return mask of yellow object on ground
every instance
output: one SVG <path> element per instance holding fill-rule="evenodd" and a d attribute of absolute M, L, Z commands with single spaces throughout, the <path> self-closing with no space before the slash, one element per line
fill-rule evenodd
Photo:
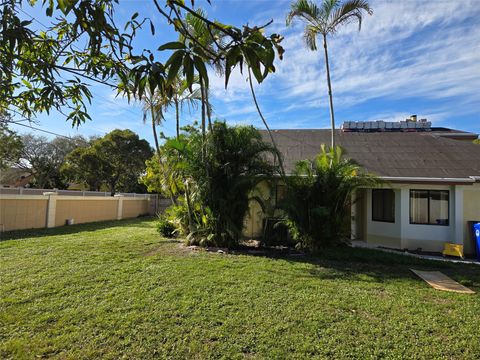
<path fill-rule="evenodd" d="M 422 271 L 413 269 L 409 269 L 414 273 L 428 283 L 429 285 L 438 290 L 469 294 L 474 294 L 474 291 L 464 286 L 450 278 L 444 274 L 438 271 Z"/>
<path fill-rule="evenodd" d="M 445 257 L 447 255 L 460 257 L 461 258 L 463 259 L 464 258 L 463 249 L 463 245 L 454 244 L 450 243 L 445 243 L 444 245 L 444 249 L 442 253 Z"/>

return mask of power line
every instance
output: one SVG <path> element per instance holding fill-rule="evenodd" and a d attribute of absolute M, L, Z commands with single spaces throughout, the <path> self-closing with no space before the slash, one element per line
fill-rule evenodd
<path fill-rule="evenodd" d="M 29 125 L 23 124 L 17 121 L 9 121 L 11 122 L 7 122 L 7 124 L 9 123 L 25 127 L 38 131 L 39 131 L 60 137 L 66 138 L 70 140 L 76 140 L 72 138 L 71 137 L 60 134 L 46 130 Z M 28 120 L 26 119 L 22 119 L 21 121 Z"/>

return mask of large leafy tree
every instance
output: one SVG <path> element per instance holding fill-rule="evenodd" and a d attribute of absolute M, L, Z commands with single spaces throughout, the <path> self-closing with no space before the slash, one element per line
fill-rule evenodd
<path fill-rule="evenodd" d="M 185 41 L 165 44 L 153 44 L 152 48 L 138 51 L 131 45 L 138 31 L 148 23 L 147 19 L 140 20 L 136 12 L 124 26 L 115 22 L 115 10 L 118 0 L 80 0 L 66 1 L 4 0 L 0 9 L 0 97 L 0 110 L 8 109 L 20 116 L 30 119 L 40 112 L 48 112 L 54 109 L 66 114 L 75 126 L 90 118 L 84 103 L 92 98 L 89 88 L 90 84 L 97 82 L 117 88 L 119 83 L 134 84 L 128 90 L 130 95 L 141 98 L 148 87 L 151 94 L 159 93 L 170 97 L 172 81 L 183 71 L 190 89 L 194 81 L 194 73 L 202 80 L 201 84 L 208 88 L 208 75 L 206 64 L 225 64 L 227 85 L 228 75 L 236 65 L 245 65 L 252 68 L 259 83 L 274 69 L 273 64 L 276 48 L 280 55 L 284 52 L 280 45 L 281 37 L 275 34 L 266 37 L 263 32 L 263 27 L 247 26 L 239 28 L 209 19 L 195 7 L 194 1 L 168 0 L 163 2 L 152 0 L 159 16 L 167 20 L 167 24 L 182 36 Z M 187 16 L 193 16 L 199 23 L 203 23 L 209 34 L 219 33 L 226 41 L 220 44 L 213 35 L 215 46 L 207 47 L 199 34 L 192 33 L 187 23 Z M 44 24 L 29 18 L 27 11 L 35 4 L 42 7 L 48 20 Z M 159 51 L 168 50 L 173 51 L 166 62 L 159 61 Z M 150 21 L 149 30 L 155 34 L 155 28 Z"/>
<path fill-rule="evenodd" d="M 364 12 L 371 15 L 373 12 L 367 0 L 347 0 L 342 2 L 341 0 L 322 0 L 320 6 L 310 0 L 297 0 L 291 4 L 291 9 L 286 18 L 287 25 L 290 25 L 293 19 L 298 18 L 305 23 L 304 38 L 307 47 L 313 51 L 317 50 L 317 37 L 321 36 L 323 42 L 329 98 L 331 129 L 331 147 L 335 148 L 335 120 L 330 72 L 329 59 L 327 44 L 327 37 L 336 33 L 340 27 L 352 22 L 357 22 L 360 31 Z"/>
<path fill-rule="evenodd" d="M 104 170 L 103 161 L 92 146 L 86 147 L 78 147 L 68 154 L 61 169 L 63 176 L 73 182 L 86 185 L 90 191 L 101 191 L 106 176 L 103 172 Z"/>
<path fill-rule="evenodd" d="M 8 123 L 10 118 L 7 113 L 1 113 L 0 116 L 0 171 L 5 169 L 19 161 L 23 147 L 22 141 L 20 136 L 15 132 L 8 127 Z"/>
<path fill-rule="evenodd" d="M 109 133 L 103 137 L 95 140 L 86 149 L 76 149 L 67 156 L 65 163 L 62 169 L 64 174 L 73 181 L 84 182 L 93 190 L 98 190 L 102 184 L 107 185 L 113 197 L 116 191 L 135 191 L 138 187 L 138 180 L 145 170 L 145 161 L 153 155 L 152 149 L 146 140 L 140 139 L 137 134 L 129 130 L 120 130 L 116 129 Z"/>
<path fill-rule="evenodd" d="M 45 25 L 30 18 L 27 12 L 37 1 L 6 0 L 1 3 L 0 14 L 0 88 L 0 109 L 7 109 L 20 116 L 30 119 L 40 112 L 48 112 L 54 109 L 66 114 L 68 120 L 77 125 L 90 118 L 86 110 L 85 101 L 92 99 L 88 83 L 95 82 L 113 85 L 113 77 L 124 77 L 127 71 L 125 59 L 131 50 L 131 40 L 140 24 L 134 19 L 127 24 L 127 29 L 124 34 L 116 25 L 113 18 L 115 0 L 42 1 L 46 16 L 52 21 Z"/>
<path fill-rule="evenodd" d="M 87 144 L 87 140 L 81 136 L 77 136 L 72 138 L 61 137 L 57 137 L 51 140 L 45 137 L 26 134 L 21 137 L 22 143 L 22 149 L 19 160 L 15 163 L 15 167 L 23 170 L 33 176 L 32 187 L 48 189 L 58 188 L 59 189 L 66 189 L 69 185 L 68 181 L 61 173 L 61 167 L 67 155 L 73 150 L 78 147 L 85 147 Z"/>

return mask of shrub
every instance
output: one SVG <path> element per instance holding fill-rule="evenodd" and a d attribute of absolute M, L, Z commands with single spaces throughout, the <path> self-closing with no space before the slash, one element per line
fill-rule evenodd
<path fill-rule="evenodd" d="M 157 229 L 157 230 L 162 236 L 167 238 L 171 238 L 175 237 L 175 235 L 176 229 L 174 224 L 167 219 L 160 217 L 156 225 Z"/>

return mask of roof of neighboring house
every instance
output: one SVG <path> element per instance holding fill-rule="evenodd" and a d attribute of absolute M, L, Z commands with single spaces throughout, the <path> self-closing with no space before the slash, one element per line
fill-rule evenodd
<path fill-rule="evenodd" d="M 27 172 L 23 169 L 15 168 L 11 167 L 0 172 L 0 185 L 4 186 L 17 187 L 23 187 L 31 181 L 32 181 L 33 177 L 30 173 Z"/>
<path fill-rule="evenodd" d="M 443 137 L 435 132 L 344 132 L 336 129 L 336 143 L 344 148 L 346 155 L 356 161 L 368 171 L 382 177 L 403 178 L 407 177 L 422 178 L 468 178 L 472 176 L 480 177 L 480 145 Z M 272 130 L 273 136 L 278 147 L 284 158 L 285 172 L 291 173 L 297 161 L 305 159 L 313 159 L 320 150 L 320 144 L 330 144 L 330 129 L 317 129 L 315 130 Z M 270 140 L 267 131 L 261 131 L 266 142 Z"/>

